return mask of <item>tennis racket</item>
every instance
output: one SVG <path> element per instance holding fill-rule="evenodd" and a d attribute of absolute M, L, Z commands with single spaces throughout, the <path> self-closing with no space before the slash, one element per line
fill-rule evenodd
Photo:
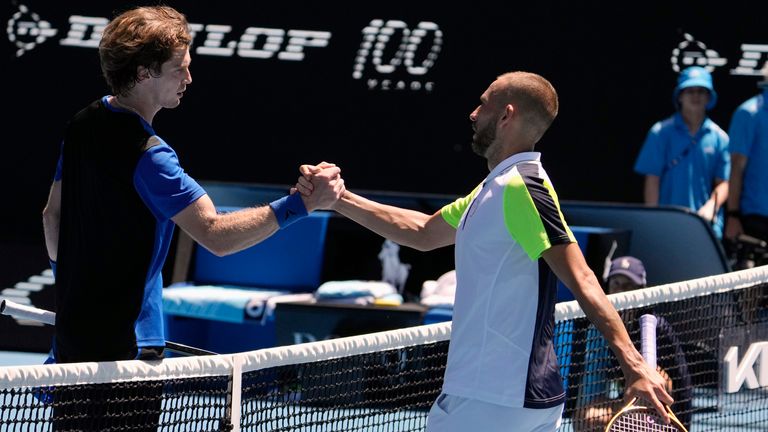
<path fill-rule="evenodd" d="M 41 309 L 31 306 L 22 305 L 8 300 L 2 300 L 0 303 L 0 314 L 11 316 L 15 318 L 35 321 L 50 325 L 55 325 L 55 313 L 47 310 Z M 165 345 L 166 350 L 174 353 L 189 356 L 216 355 L 216 353 L 202 349 L 178 343 L 167 341 Z"/>
<path fill-rule="evenodd" d="M 634 398 L 616 414 L 610 420 L 605 429 L 606 432 L 644 432 L 648 431 L 675 432 L 688 432 L 671 410 L 669 406 L 664 406 L 670 418 L 670 424 L 665 424 L 663 419 L 652 406 L 648 406 L 638 399 Z M 643 358 L 652 369 L 656 370 L 656 332 L 657 320 L 655 316 L 650 314 L 646 314 L 640 317 L 641 333 L 641 350 Z"/>

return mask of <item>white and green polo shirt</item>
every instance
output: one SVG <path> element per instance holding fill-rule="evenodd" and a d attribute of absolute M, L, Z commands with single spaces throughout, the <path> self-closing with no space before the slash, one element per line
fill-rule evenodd
<path fill-rule="evenodd" d="M 478 187 L 468 195 L 444 207 L 441 211 L 443 218 L 456 229 L 455 253 L 457 285 L 450 347 L 443 392 L 512 407 L 546 408 L 563 404 L 565 395 L 553 345 L 554 310 L 556 294 L 556 277 L 540 255 L 553 245 L 574 242 L 575 238 L 564 220 L 555 191 L 539 160 L 541 155 L 535 151 L 516 154 L 501 162 Z"/>

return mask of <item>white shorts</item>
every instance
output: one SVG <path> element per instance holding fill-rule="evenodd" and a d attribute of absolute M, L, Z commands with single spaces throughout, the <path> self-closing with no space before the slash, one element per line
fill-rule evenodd
<path fill-rule="evenodd" d="M 460 432 L 475 431 L 492 432 L 496 431 L 537 432 L 553 432 L 559 429 L 564 404 L 552 408 L 538 409 L 509 407 L 442 393 L 432 405 L 427 421 L 426 432 Z"/>

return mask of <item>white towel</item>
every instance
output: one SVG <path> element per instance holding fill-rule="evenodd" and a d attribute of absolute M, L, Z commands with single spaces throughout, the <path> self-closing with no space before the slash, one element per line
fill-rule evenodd
<path fill-rule="evenodd" d="M 286 291 L 280 291 L 264 289 L 245 289 L 241 287 L 215 286 L 188 286 L 167 288 L 163 290 L 163 307 L 165 312 L 176 315 L 237 323 L 243 323 L 248 319 L 258 320 L 264 322 L 273 315 L 275 304 L 281 301 L 289 301 L 310 300 L 314 297 L 311 293 L 297 294 Z"/>
<path fill-rule="evenodd" d="M 452 270 L 440 276 L 437 281 L 433 280 L 428 280 L 423 283 L 420 298 L 420 302 L 425 305 L 432 307 L 445 307 L 452 308 L 454 303 L 456 284 L 456 279 L 455 270 Z"/>

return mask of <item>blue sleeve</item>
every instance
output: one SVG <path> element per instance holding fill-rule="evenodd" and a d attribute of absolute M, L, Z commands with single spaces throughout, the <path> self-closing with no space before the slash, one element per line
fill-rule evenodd
<path fill-rule="evenodd" d="M 55 173 L 54 177 L 54 181 L 59 181 L 62 179 L 63 159 L 63 149 L 64 143 L 63 140 L 60 146 L 60 151 Z"/>
<path fill-rule="evenodd" d="M 140 196 L 148 207 L 158 219 L 170 219 L 206 193 L 203 188 L 193 179 L 184 172 L 179 163 L 178 158 L 173 149 L 166 144 L 162 143 L 147 150 L 139 160 L 134 176 L 134 184 Z"/>
<path fill-rule="evenodd" d="M 663 146 L 664 142 L 662 135 L 662 125 L 659 121 L 650 130 L 635 163 L 634 169 L 638 174 L 661 176 L 664 170 L 665 163 L 664 150 Z"/>
<path fill-rule="evenodd" d="M 742 107 L 741 107 L 734 112 L 728 132 L 730 139 L 729 149 L 731 153 L 738 153 L 749 157 L 755 131 L 755 123 L 750 112 Z"/>
<path fill-rule="evenodd" d="M 718 149 L 717 161 L 715 174 L 715 178 L 727 181 L 729 180 L 731 165 L 731 159 L 729 151 L 729 137 L 723 132 L 720 136 L 718 144 L 719 148 Z"/>

